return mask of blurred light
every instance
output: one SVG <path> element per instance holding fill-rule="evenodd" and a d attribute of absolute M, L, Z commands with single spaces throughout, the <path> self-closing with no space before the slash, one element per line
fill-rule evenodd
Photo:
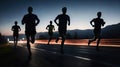
<path fill-rule="evenodd" d="M 7 38 L 8 43 L 9 42 L 9 38 Z"/>
<path fill-rule="evenodd" d="M 22 40 L 25 40 L 25 38 L 22 38 Z"/>

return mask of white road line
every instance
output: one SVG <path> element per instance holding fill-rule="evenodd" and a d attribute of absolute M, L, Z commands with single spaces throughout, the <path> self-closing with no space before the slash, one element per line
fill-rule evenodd
<path fill-rule="evenodd" d="M 83 57 L 77 56 L 73 56 L 76 58 L 85 60 L 90 61 L 93 59 Z"/>
<path fill-rule="evenodd" d="M 117 66 L 113 64 L 102 61 L 100 61 L 88 58 L 79 56 L 75 56 L 67 54 L 64 54 L 64 55 L 73 57 L 79 59 L 86 60 L 87 61 L 91 61 L 99 63 L 112 67 L 120 67 L 120 66 Z M 34 49 L 42 51 L 46 51 L 54 54 L 59 54 L 56 52 L 48 51 L 44 49 L 40 49 L 33 47 L 31 48 Z"/>
<path fill-rule="evenodd" d="M 112 67 L 120 67 L 120 65 L 116 65 L 102 61 L 98 61 L 93 59 L 83 57 L 77 56 L 73 56 L 76 58 L 85 60 L 90 61 L 96 62 L 99 63 Z M 72 56 L 72 55 L 71 54 L 71 56 Z"/>
<path fill-rule="evenodd" d="M 102 64 L 112 67 L 120 67 L 120 65 L 116 65 L 102 61 L 100 61 L 88 58 L 79 56 L 75 56 L 68 54 L 64 54 L 64 55 L 73 57 L 78 59 L 87 60 L 85 61 L 90 61 Z M 57 54 L 61 54 L 56 52 L 45 50 L 46 49 L 41 49 L 33 47 L 31 48 L 37 50 L 42 51 L 46 51 L 50 53 Z M 21 45 L 21 46 L 19 45 L 20 47 L 24 47 Z"/>

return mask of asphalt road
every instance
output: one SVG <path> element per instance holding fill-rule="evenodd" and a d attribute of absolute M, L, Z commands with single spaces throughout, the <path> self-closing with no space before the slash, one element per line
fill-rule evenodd
<path fill-rule="evenodd" d="M 100 47 L 100 49 L 98 52 L 94 46 L 71 46 L 65 45 L 64 48 L 64 54 L 61 54 L 60 51 L 60 45 L 55 45 L 57 44 L 52 45 L 40 44 L 34 44 L 30 45 L 32 46 L 32 57 L 30 58 L 28 58 L 28 52 L 25 44 L 21 44 L 21 45 L 18 46 L 20 47 L 17 47 L 16 51 L 20 57 L 22 57 L 23 61 L 27 61 L 27 63 L 21 63 L 20 66 L 31 67 L 120 67 L 120 48 L 118 47 Z M 23 56 L 21 56 L 22 54 Z"/>

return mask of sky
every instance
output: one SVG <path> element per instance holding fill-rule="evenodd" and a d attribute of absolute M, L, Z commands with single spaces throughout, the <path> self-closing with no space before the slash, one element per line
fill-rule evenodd
<path fill-rule="evenodd" d="M 63 8 L 61 7 L 67 7 L 67 14 L 70 16 L 71 24 L 67 29 L 70 30 L 79 29 L 83 30 L 88 29 L 93 29 L 91 25 L 90 26 L 90 22 L 92 19 L 97 17 L 96 13 L 100 11 L 102 12 L 102 17 L 106 23 L 106 25 L 104 26 L 120 23 L 120 0 L 0 0 L 0 32 L 4 35 L 12 35 L 11 27 L 13 26 L 15 21 L 18 21 L 18 24 L 21 28 L 22 29 L 20 33 L 24 33 L 25 29 L 25 26 L 21 24 L 21 21 L 24 15 L 27 14 L 27 8 L 30 6 L 34 7 L 33 8 L 33 13 L 37 15 L 40 20 L 40 22 L 38 26 L 36 28 L 37 32 L 43 32 L 47 31 L 46 28 L 46 27 L 49 23 L 51 19 L 53 22 L 56 16 L 62 13 L 61 9 Z M 57 31 L 57 26 L 54 22 L 53 25 L 54 25 L 56 30 L 54 31 Z"/>

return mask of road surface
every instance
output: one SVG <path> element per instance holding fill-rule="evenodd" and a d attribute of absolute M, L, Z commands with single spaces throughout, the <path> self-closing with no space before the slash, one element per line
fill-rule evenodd
<path fill-rule="evenodd" d="M 72 46 L 66 45 L 64 47 L 64 54 L 61 54 L 60 51 L 60 45 L 55 45 L 57 44 L 52 45 L 40 44 L 31 44 L 32 48 L 31 51 L 32 49 L 32 56 L 30 59 L 28 56 L 28 52 L 26 46 L 26 44 L 19 44 L 17 48 L 16 49 L 11 45 L 13 49 L 13 53 L 17 56 L 15 60 L 11 60 L 11 62 L 6 63 L 2 63 L 2 65 L 0 67 L 2 66 L 3 67 L 120 67 L 120 48 L 118 47 L 100 47 L 100 51 L 96 51 L 96 48 L 93 46 L 87 47 L 89 46 L 74 46 L 70 45 Z M 6 59 L 5 61 L 7 61 Z"/>

